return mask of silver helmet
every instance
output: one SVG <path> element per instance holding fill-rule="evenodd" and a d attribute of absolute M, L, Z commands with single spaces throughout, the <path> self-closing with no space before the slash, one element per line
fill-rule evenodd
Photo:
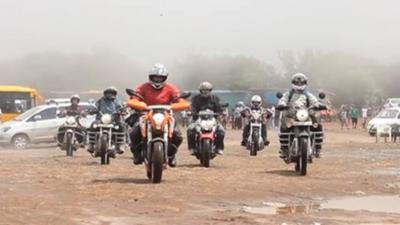
<path fill-rule="evenodd" d="M 103 92 L 105 98 L 106 97 L 108 99 L 115 99 L 118 93 L 118 91 L 116 87 L 112 86 L 109 86 L 111 87 L 107 87 Z"/>
<path fill-rule="evenodd" d="M 308 79 L 307 76 L 301 73 L 297 73 L 292 76 L 292 82 L 291 80 L 292 86 L 292 88 L 296 91 L 304 91 L 306 88 L 308 83 Z"/>
<path fill-rule="evenodd" d="M 201 96 L 205 97 L 209 97 L 213 88 L 213 85 L 209 82 L 207 81 L 202 82 L 199 86 L 199 91 L 201 95 Z"/>
<path fill-rule="evenodd" d="M 149 81 L 153 87 L 157 89 L 161 89 L 164 85 L 168 77 L 168 71 L 164 65 L 162 64 L 155 64 L 149 73 Z"/>

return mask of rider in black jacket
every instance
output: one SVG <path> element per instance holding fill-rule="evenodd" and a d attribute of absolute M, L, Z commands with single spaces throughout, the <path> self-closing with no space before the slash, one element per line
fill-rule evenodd
<path fill-rule="evenodd" d="M 223 110 L 221 106 L 219 97 L 211 94 L 212 88 L 212 84 L 208 82 L 202 82 L 199 87 L 200 94 L 197 95 L 192 98 L 192 104 L 191 102 L 193 120 L 189 125 L 187 130 L 188 146 L 189 151 L 194 151 L 195 147 L 195 137 L 196 133 L 195 129 L 197 122 L 198 117 L 198 113 L 203 110 L 209 109 L 213 111 L 218 114 L 222 114 Z M 224 141 L 225 131 L 222 125 L 218 122 L 216 133 L 217 135 L 216 139 L 216 143 L 217 153 L 221 155 L 223 154 L 224 146 Z"/>

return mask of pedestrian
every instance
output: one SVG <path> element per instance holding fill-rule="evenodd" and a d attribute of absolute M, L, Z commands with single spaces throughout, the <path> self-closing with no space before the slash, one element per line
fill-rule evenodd
<path fill-rule="evenodd" d="M 342 105 L 340 109 L 340 115 L 339 115 L 340 117 L 341 129 L 343 129 L 345 125 L 347 129 L 349 129 L 348 122 L 348 112 L 345 105 Z"/>
<path fill-rule="evenodd" d="M 352 124 L 353 129 L 356 129 L 357 127 L 359 115 L 359 111 L 357 107 L 353 104 L 350 111 L 352 113 L 350 113 Z"/>
<path fill-rule="evenodd" d="M 363 125 L 362 123 L 364 129 L 366 129 L 366 126 L 368 118 L 368 113 L 369 109 L 368 106 L 365 105 L 361 110 L 362 112 Z"/>

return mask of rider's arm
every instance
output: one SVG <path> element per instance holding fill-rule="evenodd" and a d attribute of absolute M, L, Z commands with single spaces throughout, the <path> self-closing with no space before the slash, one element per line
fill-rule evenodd
<path fill-rule="evenodd" d="M 320 104 L 320 102 L 318 100 L 313 94 L 309 93 L 308 92 L 308 97 L 307 95 L 309 102 L 310 106 L 319 106 Z"/>
<path fill-rule="evenodd" d="M 264 110 L 264 116 L 266 120 L 267 118 L 267 120 L 271 118 L 273 114 L 271 110 L 267 108 L 265 109 Z"/>
<path fill-rule="evenodd" d="M 171 90 L 170 89 L 171 97 L 172 101 L 174 110 L 179 111 L 185 110 L 190 108 L 190 102 L 182 98 L 180 98 L 180 93 L 179 89 L 175 86 L 173 85 L 171 85 L 169 86 Z"/>
<path fill-rule="evenodd" d="M 289 100 L 289 92 L 285 92 L 287 93 L 284 93 L 281 99 L 279 100 L 277 105 L 279 106 L 277 107 L 282 106 L 288 106 Z"/>
<path fill-rule="evenodd" d="M 127 104 L 129 107 L 138 111 L 143 111 L 147 109 L 147 105 L 143 100 L 136 96 L 131 96 L 127 103 Z M 137 87 L 135 91 L 137 95 L 144 97 L 144 85 L 141 85 Z"/>
<path fill-rule="evenodd" d="M 215 109 L 214 109 L 216 113 L 221 114 L 222 114 L 224 110 L 223 109 L 220 103 L 220 100 L 218 96 L 214 96 L 215 105 Z"/>

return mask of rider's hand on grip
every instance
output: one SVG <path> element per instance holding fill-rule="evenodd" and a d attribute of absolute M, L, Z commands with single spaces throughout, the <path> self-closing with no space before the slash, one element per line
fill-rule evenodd
<path fill-rule="evenodd" d="M 190 102 L 187 101 L 183 99 L 180 99 L 178 102 L 171 104 L 171 110 L 176 111 L 182 111 L 190 108 Z"/>
<path fill-rule="evenodd" d="M 147 110 L 148 109 L 148 105 L 145 103 L 136 99 L 132 99 L 128 100 L 128 106 L 136 110 L 143 111 Z"/>

